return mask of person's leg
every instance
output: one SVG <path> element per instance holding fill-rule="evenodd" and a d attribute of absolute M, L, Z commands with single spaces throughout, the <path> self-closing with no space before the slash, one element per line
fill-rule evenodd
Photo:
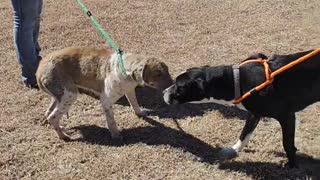
<path fill-rule="evenodd" d="M 39 63 L 39 59 L 38 54 L 40 50 L 37 40 L 39 31 L 40 16 L 42 5 L 42 0 L 11 0 L 13 5 L 14 13 L 14 34 L 15 46 L 17 54 L 18 59 L 22 69 L 22 79 L 25 84 L 32 87 L 36 85 L 36 81 L 35 74 Z"/>
<path fill-rule="evenodd" d="M 41 50 L 38 40 L 40 28 L 40 16 L 42 12 L 43 2 L 43 0 L 36 0 L 39 1 L 38 8 L 37 16 L 35 24 L 33 31 L 33 41 L 35 45 L 36 50 L 36 54 L 38 58 L 39 62 L 41 59 L 40 52 Z"/>

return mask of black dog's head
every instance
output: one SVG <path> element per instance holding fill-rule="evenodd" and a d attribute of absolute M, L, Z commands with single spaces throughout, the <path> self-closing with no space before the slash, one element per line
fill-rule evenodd
<path fill-rule="evenodd" d="M 165 90 L 163 91 L 164 95 L 163 97 L 165 102 L 168 104 L 179 104 L 194 101 L 199 101 L 206 98 L 212 98 L 220 100 L 220 99 L 229 101 L 233 99 L 234 97 L 232 66 L 217 66 L 213 67 L 203 66 L 204 67 L 193 68 L 189 69 L 185 72 L 179 75 L 176 79 L 174 84 Z"/>
<path fill-rule="evenodd" d="M 205 90 L 206 86 L 206 77 L 205 68 L 207 67 L 202 67 L 198 68 L 195 68 L 189 69 L 185 72 L 179 75 L 176 79 L 174 84 L 165 90 L 163 91 L 164 95 L 163 97 L 165 102 L 168 104 L 179 104 L 188 102 L 193 101 L 198 101 L 204 99 L 206 96 Z"/>

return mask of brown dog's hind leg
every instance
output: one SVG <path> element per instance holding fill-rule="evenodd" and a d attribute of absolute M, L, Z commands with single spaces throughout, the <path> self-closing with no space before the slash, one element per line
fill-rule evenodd
<path fill-rule="evenodd" d="M 55 98 L 52 98 L 49 106 L 45 113 L 44 118 L 42 120 L 41 124 L 44 125 L 48 124 L 48 120 L 47 122 L 48 117 L 52 112 L 56 106 L 57 104 L 57 102 Z"/>
<path fill-rule="evenodd" d="M 51 113 L 53 111 L 57 104 L 57 102 L 55 98 L 52 98 L 52 99 L 48 108 L 46 112 L 45 113 L 45 117 L 47 118 Z"/>
<path fill-rule="evenodd" d="M 47 118 L 49 123 L 51 124 L 57 133 L 60 139 L 66 140 L 70 140 L 70 137 L 64 133 L 60 125 L 60 120 L 64 114 L 67 114 L 72 104 L 73 104 L 77 97 L 77 93 L 66 90 L 64 90 L 64 92 L 60 99 L 60 101 L 56 102 L 56 106 Z"/>

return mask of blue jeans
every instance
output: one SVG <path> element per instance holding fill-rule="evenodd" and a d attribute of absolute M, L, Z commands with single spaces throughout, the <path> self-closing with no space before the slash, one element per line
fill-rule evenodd
<path fill-rule="evenodd" d="M 40 16 L 42 9 L 43 0 L 11 0 L 14 11 L 14 39 L 17 56 L 19 62 L 21 66 L 22 72 L 22 79 L 24 83 L 29 84 L 35 84 L 36 82 L 35 74 L 38 67 L 39 62 L 41 58 L 39 54 L 41 49 L 38 42 L 38 38 L 40 25 Z"/>

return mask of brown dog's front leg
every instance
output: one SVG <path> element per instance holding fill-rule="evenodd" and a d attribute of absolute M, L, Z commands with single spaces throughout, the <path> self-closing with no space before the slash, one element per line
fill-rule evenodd
<path fill-rule="evenodd" d="M 138 103 L 136 96 L 135 89 L 134 89 L 127 91 L 125 94 L 125 95 L 129 102 L 131 106 L 134 110 L 136 115 L 140 117 L 143 117 L 147 115 L 144 111 L 142 111 Z"/>
<path fill-rule="evenodd" d="M 115 121 L 114 118 L 113 110 L 112 109 L 112 105 L 110 103 L 111 100 L 108 98 L 104 96 L 102 97 L 101 98 L 101 102 L 103 109 L 104 112 L 106 117 L 106 127 L 108 127 L 112 137 L 112 139 L 117 139 L 122 140 L 122 138 L 119 131 Z"/>

